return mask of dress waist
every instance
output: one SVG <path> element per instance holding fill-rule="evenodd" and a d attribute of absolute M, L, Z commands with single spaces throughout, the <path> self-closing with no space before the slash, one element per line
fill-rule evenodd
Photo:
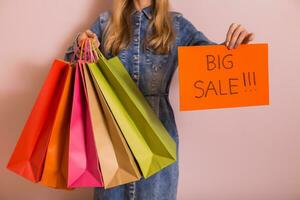
<path fill-rule="evenodd" d="M 144 94 L 144 96 L 157 96 L 164 97 L 168 97 L 169 93 L 155 93 L 153 94 Z"/>

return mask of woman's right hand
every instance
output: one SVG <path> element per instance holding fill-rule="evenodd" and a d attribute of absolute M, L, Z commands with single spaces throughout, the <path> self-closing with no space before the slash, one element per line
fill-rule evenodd
<path fill-rule="evenodd" d="M 95 47 L 99 48 L 100 44 L 100 43 L 96 34 L 90 30 L 86 30 L 85 32 L 80 33 L 77 39 L 77 42 L 78 46 L 81 46 L 82 42 L 86 39 L 91 39 L 91 40 L 93 43 Z"/>

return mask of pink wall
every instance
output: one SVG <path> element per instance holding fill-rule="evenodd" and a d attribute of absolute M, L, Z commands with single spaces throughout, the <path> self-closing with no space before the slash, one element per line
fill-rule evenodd
<path fill-rule="evenodd" d="M 270 49 L 270 106 L 252 107 L 186 112 L 178 112 L 178 77 L 176 73 L 173 79 L 171 93 L 171 100 L 176 116 L 180 137 L 180 175 L 179 200 L 186 200 L 202 199 L 209 200 L 300 200 L 300 81 L 298 77 L 300 73 L 300 38 L 300 2 L 296 0 L 254 0 L 250 1 L 242 0 L 187 0 L 183 1 L 172 0 L 174 10 L 180 11 L 211 39 L 218 42 L 223 42 L 228 25 L 233 22 L 241 23 L 250 30 L 256 33 L 256 42 L 268 42 Z M 1 69 L 0 90 L 1 126 L 2 140 L 0 140 L 1 155 L 0 164 L 0 200 L 11 200 L 20 199 L 24 200 L 55 199 L 67 200 L 92 199 L 92 193 L 90 189 L 84 189 L 68 192 L 53 190 L 27 182 L 5 169 L 5 165 L 18 137 L 53 59 L 57 57 L 62 57 L 65 49 L 70 43 L 74 34 L 90 25 L 97 15 L 104 7 L 105 0 L 49 0 L 45 1 L 31 0 L 0 1 L 0 63 Z"/>

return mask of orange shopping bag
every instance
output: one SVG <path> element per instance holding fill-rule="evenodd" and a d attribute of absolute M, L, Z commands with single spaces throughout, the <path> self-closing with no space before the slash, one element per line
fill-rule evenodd
<path fill-rule="evenodd" d="M 50 137 L 53 131 L 53 125 L 58 106 L 60 100 L 67 76 L 66 72 L 69 70 L 69 63 L 59 60 L 55 60 L 39 94 L 32 110 L 19 139 L 12 155 L 7 165 L 7 168 L 31 181 L 36 182 L 40 181 L 47 149 Z"/>
<path fill-rule="evenodd" d="M 67 185 L 68 171 L 68 150 L 70 126 L 70 121 L 72 106 L 73 91 L 74 81 L 74 67 L 69 66 L 66 73 L 66 79 L 61 98 L 58 107 L 53 125 L 52 133 L 50 139 L 47 151 L 42 177 L 40 183 L 47 186 L 60 189 L 68 189 Z"/>

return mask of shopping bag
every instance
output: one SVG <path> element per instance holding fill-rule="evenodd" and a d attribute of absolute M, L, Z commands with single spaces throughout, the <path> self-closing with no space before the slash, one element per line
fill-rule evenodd
<path fill-rule="evenodd" d="M 103 187 L 103 181 L 99 165 L 95 144 L 91 122 L 90 113 L 85 97 L 83 82 L 81 77 L 80 72 L 79 66 L 83 64 L 79 60 L 76 65 L 75 74 L 75 79 L 71 120 L 70 130 L 69 149 L 68 176 L 68 187 L 74 188 L 75 187 Z"/>
<path fill-rule="evenodd" d="M 138 167 L 130 150 L 120 130 L 120 129 L 113 116 L 99 89 L 99 88 L 94 87 L 91 76 L 88 70 L 86 65 L 82 65 L 81 70 L 86 87 L 87 97 L 91 114 L 94 135 L 102 174 L 105 188 L 109 188 L 139 180 L 141 177 Z M 98 91 L 99 96 L 97 96 L 97 89 Z"/>
<path fill-rule="evenodd" d="M 10 159 L 7 165 L 7 168 L 29 180 L 35 182 L 40 181 L 47 149 L 50 137 L 53 130 L 53 125 L 58 105 L 65 83 L 68 69 L 70 68 L 70 64 L 60 60 L 55 60 L 40 91 L 27 121 Z"/>
<path fill-rule="evenodd" d="M 68 167 L 68 146 L 70 127 L 70 121 L 72 105 L 73 90 L 74 80 L 74 68 L 70 66 L 67 71 L 67 75 L 61 98 L 59 103 L 54 122 L 51 136 L 50 137 L 50 141 L 48 147 L 43 171 L 42 176 L 40 183 L 47 186 L 59 189 L 67 189 Z"/>
<path fill-rule="evenodd" d="M 98 86 L 102 92 L 126 140 L 138 163 L 144 177 L 146 178 L 156 173 L 162 169 L 170 165 L 176 161 L 176 144 L 167 131 L 137 87 L 117 56 L 107 61 L 97 48 L 99 59 L 97 63 L 89 63 L 88 66 L 93 78 L 94 84 Z"/>

